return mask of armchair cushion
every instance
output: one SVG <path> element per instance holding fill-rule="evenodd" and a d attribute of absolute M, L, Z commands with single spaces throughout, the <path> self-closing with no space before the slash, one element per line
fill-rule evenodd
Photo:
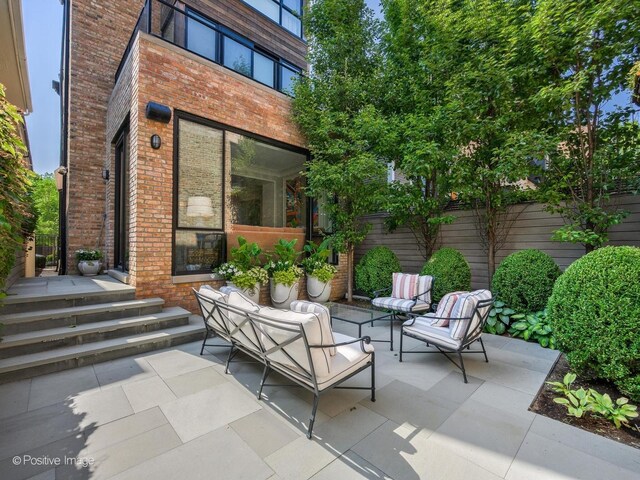
<path fill-rule="evenodd" d="M 234 341 L 244 346 L 244 347 L 259 355 L 260 351 L 259 341 L 252 327 L 246 314 L 228 310 L 228 316 L 229 330 Z M 244 312 L 258 312 L 260 308 L 256 303 L 238 291 L 232 291 L 227 298 L 227 304 L 231 307 L 242 310 Z"/>
<path fill-rule="evenodd" d="M 481 289 L 472 292 L 460 294 L 455 304 L 451 313 L 451 318 L 449 326 L 451 331 L 451 337 L 456 340 L 462 340 L 468 331 L 473 331 L 478 324 L 487 312 L 490 306 L 485 307 L 474 316 L 473 313 L 478 301 L 491 299 L 492 295 L 490 291 L 485 289 Z M 469 319 L 473 314 L 473 318 Z"/>
<path fill-rule="evenodd" d="M 372 300 L 372 305 L 381 308 L 408 313 L 415 312 L 420 312 L 428 310 L 431 306 L 427 303 L 420 300 L 416 300 L 400 299 L 392 297 L 380 297 Z"/>
<path fill-rule="evenodd" d="M 318 375 L 317 380 L 319 389 L 324 390 L 360 368 L 371 359 L 371 354 L 374 350 L 373 344 L 364 344 L 364 353 L 361 347 L 361 343 L 357 342 L 349 345 L 344 345 L 337 347 L 337 352 L 335 356 L 331 357 L 329 373 L 325 375 Z M 353 340 L 353 338 L 338 333 L 334 333 L 336 343 L 341 343 Z"/>
<path fill-rule="evenodd" d="M 392 290 L 391 297 L 401 299 L 414 299 L 418 292 L 418 274 L 406 274 L 397 272 L 393 273 Z"/>
<path fill-rule="evenodd" d="M 413 336 L 417 337 L 426 342 L 445 347 L 454 349 L 458 349 L 461 343 L 461 341 L 451 337 L 450 330 L 448 327 L 432 326 L 433 319 L 428 316 L 421 316 L 414 319 L 407 320 L 403 325 L 403 330 L 409 333 Z"/>
<path fill-rule="evenodd" d="M 215 308 L 214 304 L 206 301 L 199 300 L 207 325 L 213 329 L 216 334 L 228 341 L 230 340 L 227 332 L 228 326 L 226 319 L 219 309 Z M 210 300 L 225 303 L 227 302 L 227 295 L 226 295 L 219 291 L 214 289 L 208 285 L 202 285 L 198 291 L 200 295 Z"/>
<path fill-rule="evenodd" d="M 435 316 L 440 318 L 434 321 L 433 326 L 444 327 L 449 326 L 450 321 L 449 318 L 457 301 L 461 294 L 468 293 L 466 292 L 452 292 L 443 296 L 438 305 Z"/>
<path fill-rule="evenodd" d="M 427 303 L 431 305 L 431 296 L 434 278 L 428 275 L 421 275 L 418 279 L 418 284 L 417 291 L 418 299 Z"/>

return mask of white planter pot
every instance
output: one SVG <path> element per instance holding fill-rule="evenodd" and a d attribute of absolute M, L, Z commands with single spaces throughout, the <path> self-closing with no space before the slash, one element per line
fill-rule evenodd
<path fill-rule="evenodd" d="M 242 293 L 251 300 L 256 303 L 259 303 L 260 289 L 260 285 L 256 285 L 254 288 L 240 289 L 241 293 Z"/>
<path fill-rule="evenodd" d="M 282 284 L 276 284 L 271 278 L 270 283 L 270 295 L 273 306 L 280 309 L 289 309 L 292 302 L 298 299 L 299 281 L 296 281 L 293 285 L 289 286 Z"/>
<path fill-rule="evenodd" d="M 226 282 L 226 286 L 233 288 L 237 288 L 235 284 L 231 281 L 227 280 Z"/>
<path fill-rule="evenodd" d="M 307 292 L 308 296 L 311 301 L 319 303 L 323 303 L 328 302 L 331 292 L 331 281 L 326 283 L 320 281 L 317 277 L 313 276 L 307 275 Z"/>
<path fill-rule="evenodd" d="M 78 264 L 78 269 L 82 275 L 87 276 L 93 276 L 97 275 L 101 268 L 101 262 L 98 260 L 93 260 L 91 261 L 80 261 Z"/>

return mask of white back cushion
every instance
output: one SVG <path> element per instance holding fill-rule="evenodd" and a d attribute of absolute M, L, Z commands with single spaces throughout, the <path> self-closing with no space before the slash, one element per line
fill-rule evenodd
<path fill-rule="evenodd" d="M 329 309 L 325 306 L 321 304 L 313 302 L 301 300 L 297 300 L 291 303 L 290 310 L 297 312 L 308 313 L 312 313 L 316 315 L 320 325 L 323 342 L 321 344 L 331 344 L 335 343 L 333 332 L 331 328 L 331 318 Z M 329 349 L 331 357 L 337 353 L 336 347 L 331 347 Z"/>

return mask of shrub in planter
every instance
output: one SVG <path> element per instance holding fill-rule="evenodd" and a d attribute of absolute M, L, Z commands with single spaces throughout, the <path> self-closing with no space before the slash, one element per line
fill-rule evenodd
<path fill-rule="evenodd" d="M 552 257 L 541 251 L 534 249 L 528 249 L 511 254 L 502 261 L 494 274 L 492 282 L 492 289 L 505 304 L 520 313 L 539 311 L 544 309 L 550 296 L 555 282 L 561 272 Z"/>
<path fill-rule="evenodd" d="M 432 295 L 433 301 L 437 302 L 447 293 L 458 291 L 468 291 L 471 287 L 471 271 L 469 265 L 462 253 L 455 249 L 447 247 L 444 247 L 435 252 L 423 267 L 421 274 L 435 277 L 434 285 Z"/>
<path fill-rule="evenodd" d="M 102 266 L 101 261 L 102 257 L 102 253 L 99 249 L 91 250 L 80 249 L 75 252 L 77 263 L 78 261 L 78 269 L 84 276 L 93 276 L 98 274 Z"/>
<path fill-rule="evenodd" d="M 307 294 L 310 300 L 323 303 L 329 300 L 331 292 L 331 281 L 337 272 L 337 268 L 333 265 L 327 263 L 330 252 L 329 246 L 330 240 L 328 238 L 317 244 L 311 241 L 304 247 L 304 251 L 309 256 L 302 261 L 303 268 L 307 276 Z"/>
<path fill-rule="evenodd" d="M 356 289 L 371 297 L 375 296 L 373 292 L 383 289 L 392 287 L 392 273 L 401 271 L 401 267 L 397 257 L 388 247 L 380 246 L 368 251 L 361 259 L 355 267 L 355 283 Z"/>
<path fill-rule="evenodd" d="M 260 267 L 255 266 L 246 271 L 238 273 L 232 277 L 232 283 L 246 295 L 257 303 L 259 302 L 260 285 L 266 284 L 268 281 L 268 275 L 267 271 Z"/>
<path fill-rule="evenodd" d="M 618 388 L 636 401 L 640 399 L 640 248 L 623 246 L 601 248 L 588 254 L 571 264 L 557 281 L 548 303 L 548 313 L 559 349 L 565 353 L 572 368 L 579 373 L 584 373 L 614 382 Z"/>
<path fill-rule="evenodd" d="M 270 293 L 272 304 L 278 308 L 283 308 L 288 309 L 292 301 L 298 299 L 299 281 L 303 274 L 303 270 L 295 263 L 299 253 L 294 248 L 297 238 L 289 241 L 281 239 L 274 247 L 274 253 L 269 254 L 270 260 L 265 267 L 271 278 L 270 287 Z"/>

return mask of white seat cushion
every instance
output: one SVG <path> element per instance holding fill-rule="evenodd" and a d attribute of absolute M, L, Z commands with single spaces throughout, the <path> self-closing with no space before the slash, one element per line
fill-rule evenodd
<path fill-rule="evenodd" d="M 337 354 L 330 359 L 330 373 L 325 375 L 317 375 L 317 381 L 320 391 L 328 388 L 368 363 L 371 359 L 371 353 L 375 350 L 371 344 L 365 344 L 365 352 L 362 351 L 360 341 L 352 344 L 337 347 Z M 354 338 L 334 332 L 334 336 L 336 343 L 341 343 L 353 340 Z"/>
<path fill-rule="evenodd" d="M 228 329 L 228 324 L 224 316 L 227 312 L 221 312 L 219 308 L 215 308 L 212 303 L 205 301 L 199 300 L 207 325 L 212 328 L 217 335 L 230 342 L 230 339 L 227 331 Z M 227 299 L 226 295 L 219 291 L 214 289 L 208 285 L 202 285 L 199 290 L 198 293 L 202 296 L 215 302 L 219 302 L 226 303 Z"/>
<path fill-rule="evenodd" d="M 450 348 L 455 350 L 459 348 L 461 343 L 460 340 L 453 339 L 451 336 L 449 327 L 432 326 L 434 315 L 423 316 L 408 320 L 403 325 L 403 330 L 411 334 L 428 343 L 431 343 L 443 347 Z"/>
<path fill-rule="evenodd" d="M 322 344 L 331 343 L 335 343 L 332 329 L 331 328 L 331 317 L 329 309 L 325 306 L 321 304 L 313 302 L 301 300 L 296 300 L 291 303 L 290 310 L 292 311 L 304 313 L 312 313 L 317 316 L 321 328 L 322 338 Z M 329 350 L 332 356 L 336 354 L 336 348 L 332 346 Z"/>
<path fill-rule="evenodd" d="M 229 330 L 233 340 L 256 354 L 261 354 L 259 341 L 246 314 L 241 314 L 230 310 L 226 312 L 229 325 Z M 228 305 L 244 312 L 256 312 L 261 308 L 255 303 L 240 292 L 234 291 L 228 295 L 227 300 Z"/>
<path fill-rule="evenodd" d="M 415 300 L 400 299 L 392 297 L 380 297 L 372 300 L 372 305 L 381 308 L 403 312 L 420 312 L 428 310 L 431 306 L 429 304 L 421 300 L 413 301 Z"/>
<path fill-rule="evenodd" d="M 334 343 L 333 334 L 326 339 L 326 332 L 322 329 L 318 316 L 314 313 L 304 313 L 267 307 L 262 307 L 258 313 L 262 317 L 274 321 L 273 326 L 259 323 L 259 316 L 256 325 L 260 332 L 260 339 L 265 350 L 266 351 L 292 339 L 299 335 L 299 331 L 289 331 L 278 327 L 279 323 L 285 328 L 292 324 L 302 325 L 309 345 L 330 345 Z M 303 338 L 299 338 L 286 345 L 281 350 L 277 350 L 268 355 L 269 360 L 282 365 L 303 376 L 309 374 L 311 367 L 307 350 Z M 311 348 L 311 359 L 316 376 L 330 374 L 330 360 L 331 356 L 329 348 Z"/>

